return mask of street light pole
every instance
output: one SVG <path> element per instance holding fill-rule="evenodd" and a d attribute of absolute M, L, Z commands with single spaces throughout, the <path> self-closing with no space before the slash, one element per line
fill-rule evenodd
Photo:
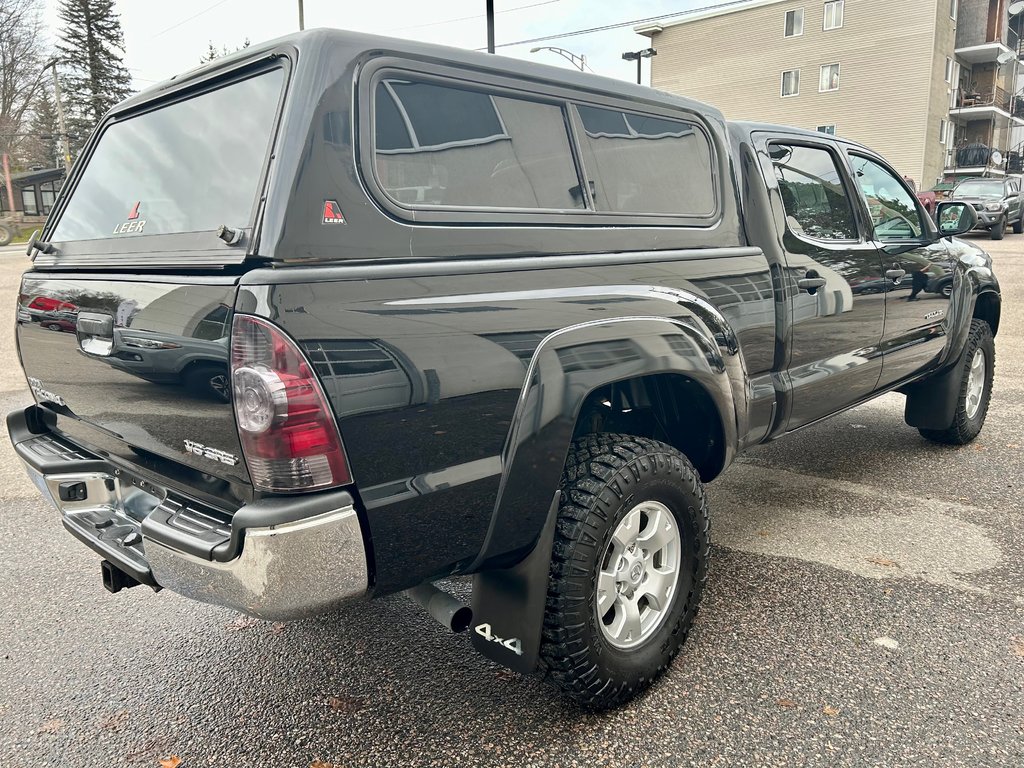
<path fill-rule="evenodd" d="M 543 50 L 549 50 L 569 60 L 574 66 L 582 72 L 587 67 L 585 55 L 578 55 L 563 48 L 551 46 L 542 46 L 530 49 L 530 53 L 536 53 Z"/>
<path fill-rule="evenodd" d="M 49 68 L 52 70 L 54 86 L 55 105 L 58 117 L 58 122 L 63 155 L 65 164 L 65 169 L 69 170 L 72 163 L 70 154 L 68 134 L 67 132 L 61 94 L 59 79 L 56 68 L 57 63 L 57 59 L 55 58 L 45 65 L 44 69 Z"/>
<path fill-rule="evenodd" d="M 486 0 L 487 45 L 487 52 L 491 54 L 495 53 L 494 1 L 495 0 Z"/>
<path fill-rule="evenodd" d="M 636 51 L 623 52 L 622 59 L 629 61 L 637 61 L 637 84 L 641 84 L 642 70 L 642 60 L 657 55 L 657 50 L 653 48 L 649 48 Z"/>

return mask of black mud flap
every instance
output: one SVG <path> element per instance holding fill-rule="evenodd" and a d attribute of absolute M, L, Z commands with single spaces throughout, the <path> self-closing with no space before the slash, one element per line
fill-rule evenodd
<path fill-rule="evenodd" d="M 561 492 L 555 494 L 544 527 L 532 551 L 521 561 L 511 568 L 481 572 L 474 575 L 472 595 L 473 624 L 471 638 L 475 649 L 489 659 L 522 674 L 532 674 L 537 668 L 550 571 L 551 556 Z"/>
<path fill-rule="evenodd" d="M 906 393 L 905 422 L 910 426 L 923 429 L 940 430 L 948 429 L 952 424 L 956 414 L 962 381 L 965 358 L 969 344 L 965 343 L 964 348 L 954 365 L 944 372 L 930 377 L 921 382 L 912 384 L 901 390 Z"/>

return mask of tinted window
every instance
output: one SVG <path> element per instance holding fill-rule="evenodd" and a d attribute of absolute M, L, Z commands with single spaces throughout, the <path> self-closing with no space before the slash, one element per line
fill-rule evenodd
<path fill-rule="evenodd" d="M 583 128 L 582 145 L 585 164 L 596 207 L 599 211 L 698 216 L 707 216 L 715 212 L 715 196 L 709 142 L 703 133 L 692 124 L 682 121 L 579 105 L 577 109 Z"/>
<path fill-rule="evenodd" d="M 916 199 L 900 182 L 896 175 L 883 166 L 865 157 L 853 155 L 850 159 L 857 182 L 866 200 L 874 226 L 875 236 L 881 240 L 889 240 L 920 237 L 923 231 L 923 225 L 916 204 Z"/>
<path fill-rule="evenodd" d="M 851 202 L 843 185 L 834 156 L 826 149 L 792 145 L 773 144 L 769 151 L 786 213 L 787 227 L 796 234 L 821 240 L 854 240 L 858 238 Z"/>
<path fill-rule="evenodd" d="M 123 223 L 134 223 L 115 236 L 122 237 L 215 230 L 221 225 L 248 226 L 272 131 L 285 73 L 278 69 L 113 124 L 105 129 L 57 225 L 52 238 L 57 241 L 85 240 L 112 237 Z"/>
<path fill-rule="evenodd" d="M 376 171 L 382 187 L 395 200 L 408 206 L 481 207 L 559 209 L 578 209 L 584 206 L 561 107 L 484 92 L 392 78 L 378 83 L 375 93 L 374 121 Z"/>

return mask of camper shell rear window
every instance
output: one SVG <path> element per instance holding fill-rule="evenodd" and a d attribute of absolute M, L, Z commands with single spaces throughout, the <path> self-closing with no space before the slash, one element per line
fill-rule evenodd
<path fill-rule="evenodd" d="M 416 72 L 384 65 L 368 76 L 369 110 L 364 116 L 362 142 L 371 151 L 362 153 L 364 178 L 380 203 L 399 218 L 415 222 L 449 221 L 592 224 L 706 226 L 714 222 L 719 212 L 715 150 L 708 133 L 699 122 L 674 113 L 651 114 L 642 109 L 621 109 L 609 104 L 587 103 L 563 88 L 522 90 L 484 76 L 468 81 L 465 71 L 441 77 L 423 66 Z"/>

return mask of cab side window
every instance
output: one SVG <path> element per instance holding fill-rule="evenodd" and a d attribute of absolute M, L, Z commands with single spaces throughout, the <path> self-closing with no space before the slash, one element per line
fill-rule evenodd
<path fill-rule="evenodd" d="M 921 237 L 925 229 L 915 198 L 903 185 L 895 174 L 885 167 L 866 157 L 852 154 L 850 158 L 855 178 L 865 199 L 874 227 L 875 238 L 882 241 L 910 239 Z"/>
<path fill-rule="evenodd" d="M 771 144 L 769 152 L 785 209 L 788 229 L 796 235 L 825 241 L 850 241 L 859 239 L 852 206 L 834 156 L 826 149 L 799 145 Z"/>

